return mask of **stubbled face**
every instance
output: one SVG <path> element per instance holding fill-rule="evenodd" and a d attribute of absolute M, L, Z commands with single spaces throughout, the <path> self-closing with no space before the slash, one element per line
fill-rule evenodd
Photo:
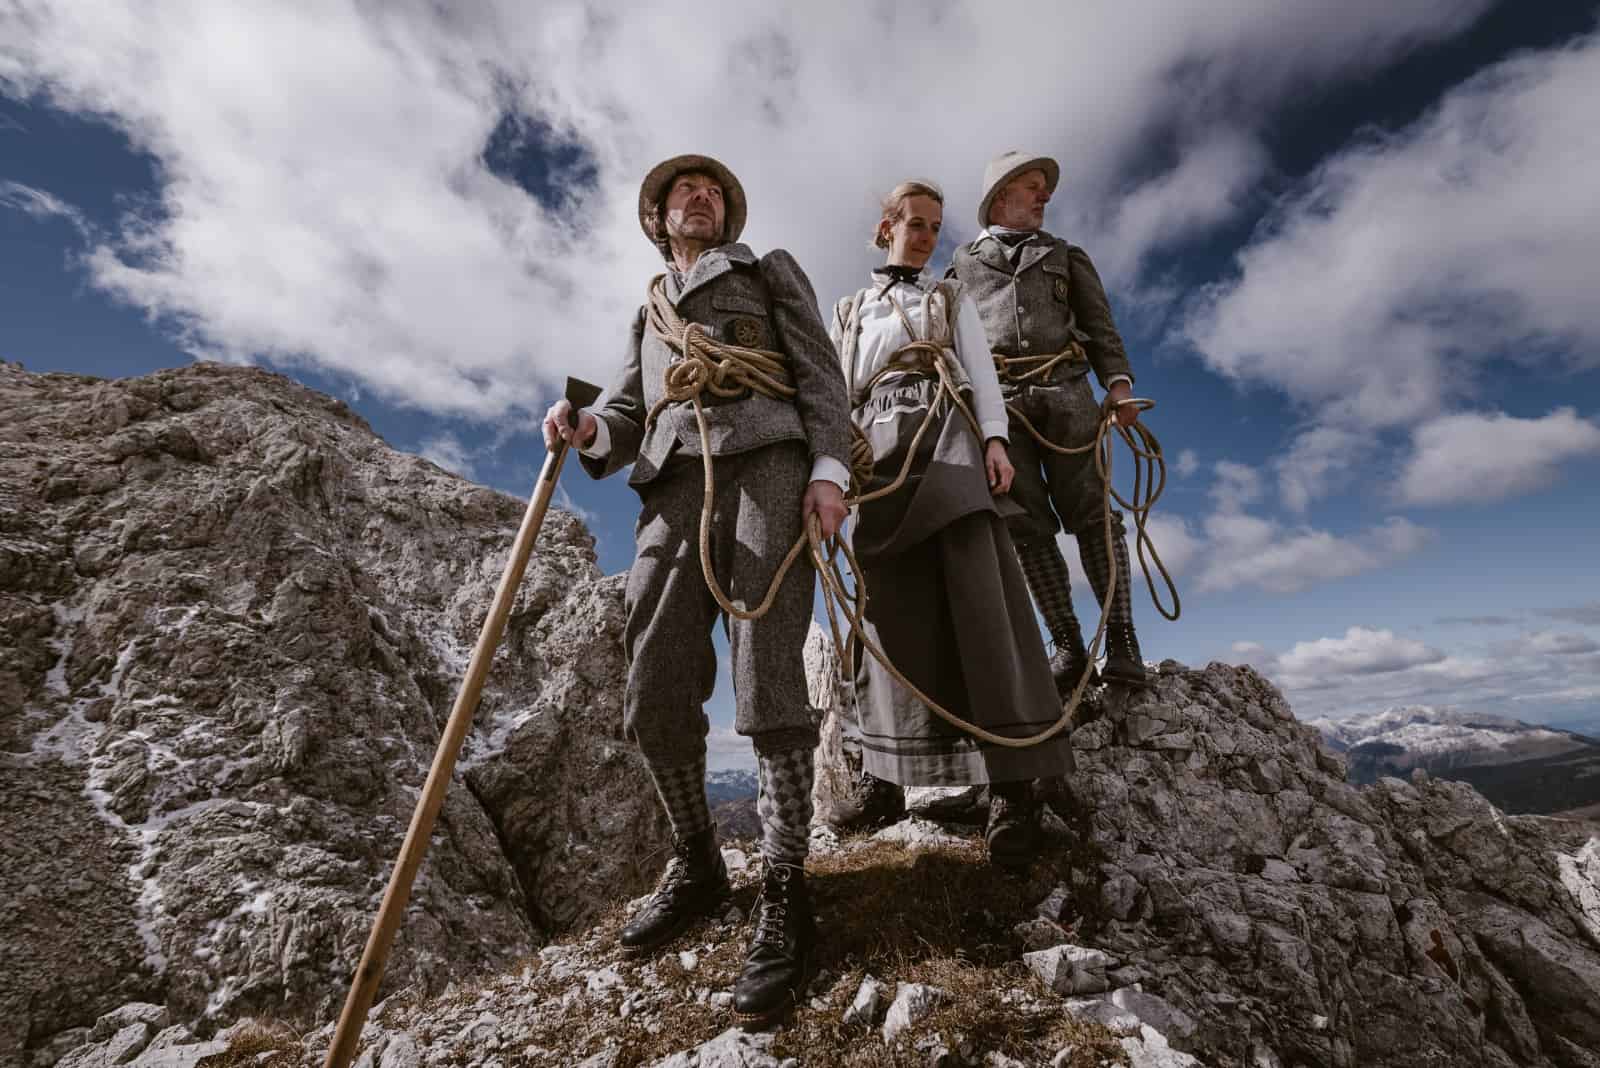
<path fill-rule="evenodd" d="M 1042 169 L 1034 169 L 1018 175 L 1005 185 L 992 203 L 989 214 L 989 222 L 1010 228 L 1024 230 L 1041 228 L 1045 209 L 1051 196 L 1046 175 Z"/>
<path fill-rule="evenodd" d="M 686 240 L 708 245 L 720 244 L 725 223 L 725 208 L 722 188 L 711 176 L 695 172 L 688 172 L 675 177 L 665 200 L 665 221 L 668 237 Z"/>
<path fill-rule="evenodd" d="M 888 228 L 890 247 L 887 262 L 920 268 L 926 265 L 937 245 L 942 224 L 942 204 L 927 195 L 913 195 L 902 200 L 898 219 L 891 224 L 886 220 L 882 225 Z"/>

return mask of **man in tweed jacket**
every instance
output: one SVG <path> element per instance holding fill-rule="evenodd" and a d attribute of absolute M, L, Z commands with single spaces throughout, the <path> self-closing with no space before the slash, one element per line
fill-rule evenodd
<path fill-rule="evenodd" d="M 986 169 L 977 240 L 957 250 L 949 273 L 961 279 L 978 306 L 990 347 L 996 356 L 1034 357 L 1073 350 L 1049 375 L 1021 382 L 1001 381 L 1007 401 L 1053 443 L 1081 447 L 1094 439 L 1102 413 L 1086 377 L 1091 368 L 1105 391 L 1107 406 L 1131 396 L 1131 369 L 1100 278 L 1084 250 L 1042 230 L 1044 208 L 1056 186 L 1060 172 L 1055 160 L 1012 152 L 993 160 Z M 1105 676 L 1133 686 L 1145 683 L 1145 670 L 1132 619 L 1128 559 L 1121 512 L 1112 512 L 1111 537 L 1107 538 L 1103 513 L 1104 483 L 1097 473 L 1093 450 L 1066 456 L 1042 448 L 1014 416 L 1010 429 L 1010 454 L 1016 473 L 1010 495 L 1026 511 L 1008 522 L 1032 594 L 1057 646 L 1051 665 L 1063 696 L 1070 693 L 1089 664 L 1071 599 L 1069 571 L 1055 539 L 1062 525 L 1077 537 L 1081 562 L 1099 603 L 1105 603 L 1109 559 L 1117 560 L 1117 581 L 1107 619 Z M 1118 421 L 1128 427 L 1138 418 L 1135 407 L 1116 408 Z"/>
<path fill-rule="evenodd" d="M 668 261 L 663 290 L 679 318 L 718 342 L 783 354 L 796 392 L 791 401 L 748 391 L 733 398 L 702 394 L 716 490 L 709 531 L 712 572 L 734 603 L 754 608 L 808 519 L 815 513 L 826 537 L 836 531 L 845 514 L 843 494 L 848 485 L 849 411 L 844 382 L 811 286 L 795 259 L 781 249 L 759 258 L 737 239 L 746 217 L 745 194 L 733 173 L 709 156 L 678 156 L 654 167 L 641 186 L 640 224 Z M 647 415 L 663 396 L 666 369 L 682 358 L 640 310 L 634 319 L 622 367 L 594 408 L 580 411 L 576 430 L 568 428 L 566 401 L 554 405 L 545 419 L 546 440 L 559 435 L 577 445 L 584 467 L 597 479 L 633 464 L 629 481 L 641 498 L 635 560 L 627 582 L 625 730 L 640 745 L 672 824 L 676 851 L 652 898 L 620 936 L 625 951 L 640 952 L 662 945 L 725 899 L 728 884 L 704 792 L 708 721 L 703 709 L 717 678 L 711 630 L 721 612 L 704 579 L 698 545 L 703 486 L 700 434 L 691 403 L 667 405 L 647 428 Z M 735 685 L 736 731 L 751 738 L 758 757 L 765 880 L 747 963 L 734 989 L 736 1016 L 746 1026 L 763 1025 L 792 1005 L 801 990 L 815 932 L 802 870 L 808 848 L 816 716 L 808 700 L 802 652 L 812 612 L 815 573 L 804 559 L 788 573 L 768 614 L 754 621 L 726 620 Z"/>

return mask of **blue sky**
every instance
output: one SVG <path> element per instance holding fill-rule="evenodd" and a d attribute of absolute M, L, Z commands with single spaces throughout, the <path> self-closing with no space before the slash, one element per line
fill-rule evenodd
<path fill-rule="evenodd" d="M 567 373 L 604 381 L 620 359 L 628 314 L 657 265 L 632 216 L 639 176 L 661 156 L 707 150 L 739 171 L 751 196 L 750 244 L 794 250 L 827 307 L 870 270 L 874 196 L 908 174 L 935 177 L 949 195 L 941 261 L 976 229 L 972 211 L 986 158 L 1016 146 L 1057 156 L 1064 176 L 1045 225 L 1087 247 L 1106 279 L 1173 475 L 1154 532 L 1183 589 L 1184 618 L 1169 624 L 1136 599 L 1146 656 L 1254 663 L 1283 685 L 1303 719 L 1420 702 L 1600 728 L 1600 571 L 1593 554 L 1600 503 L 1600 333 L 1589 260 L 1600 241 L 1599 8 L 1576 3 L 1407 0 L 1336 5 L 1235 0 L 1206 5 L 817 4 L 804 15 L 765 5 L 543 5 L 537 18 L 508 3 L 449 13 L 423 1 L 383 5 L 23 3 L 0 10 L 0 355 L 32 368 L 124 377 L 198 358 L 258 362 L 349 400 L 389 442 L 520 497 L 528 493 L 543 450 L 531 428 Z M 607 572 L 628 566 L 636 500 L 620 478 L 597 484 L 572 471 L 564 487 L 594 528 Z M 715 763 L 748 763 L 748 747 L 730 736 L 726 679 L 713 703 Z"/>

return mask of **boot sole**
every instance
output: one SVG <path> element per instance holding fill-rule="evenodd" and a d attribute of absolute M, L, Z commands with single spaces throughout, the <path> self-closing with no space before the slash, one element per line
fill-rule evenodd
<path fill-rule="evenodd" d="M 799 1007 L 801 997 L 816 974 L 815 952 L 808 954 L 795 990 L 790 991 L 788 1000 L 773 1008 L 760 1013 L 745 1013 L 734 1010 L 735 1022 L 740 1029 L 746 1031 L 762 1031 L 787 1022 Z"/>

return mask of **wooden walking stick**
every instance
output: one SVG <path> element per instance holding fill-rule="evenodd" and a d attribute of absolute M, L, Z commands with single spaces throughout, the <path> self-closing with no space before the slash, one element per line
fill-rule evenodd
<path fill-rule="evenodd" d="M 534 494 L 515 539 L 493 601 L 448 720 L 340 1018 L 325 1063 L 325 1068 L 346 1068 L 352 1059 L 425 852 L 461 747 L 470 728 L 495 651 L 554 492 L 569 447 L 565 441 L 558 440 L 545 459 Z M 577 409 L 593 403 L 602 391 L 590 383 L 568 377 L 565 395 L 573 407 L 568 424 L 577 426 Z"/>

